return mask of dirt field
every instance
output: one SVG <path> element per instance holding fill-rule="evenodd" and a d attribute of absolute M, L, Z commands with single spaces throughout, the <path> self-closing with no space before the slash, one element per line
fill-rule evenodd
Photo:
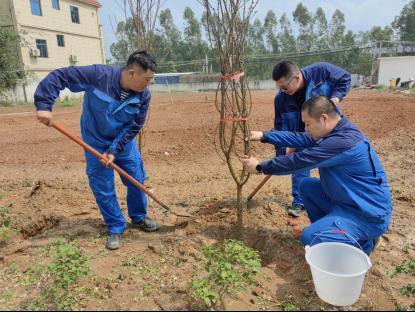
<path fill-rule="evenodd" d="M 25 283 L 25 278 L 33 267 L 50 261 L 46 248 L 57 237 L 71 238 L 90 260 L 91 275 L 82 283 L 92 291 L 77 295 L 73 308 L 93 310 L 186 310 L 199 308 L 188 294 L 187 285 L 195 274 L 203 271 L 200 248 L 205 243 L 211 243 L 228 238 L 237 238 L 261 254 L 262 268 L 253 287 L 226 299 L 226 309 L 231 310 L 336 310 L 317 297 L 298 235 L 308 221 L 305 215 L 295 221 L 287 217 L 285 210 L 291 199 L 289 177 L 273 177 L 244 212 L 244 228 L 242 234 L 235 231 L 236 215 L 234 204 L 236 188 L 225 163 L 220 160 L 213 143 L 218 116 L 213 104 L 214 93 L 173 93 L 171 98 L 168 94 L 154 94 L 143 154 L 150 183 L 161 200 L 174 207 L 178 207 L 194 214 L 195 219 L 190 221 L 167 214 L 154 202 L 149 205 L 150 216 L 160 220 L 163 226 L 159 232 L 150 234 L 127 228 L 121 249 L 110 253 L 105 248 L 106 234 L 102 219 L 87 182 L 82 149 L 53 129 L 40 125 L 31 112 L 33 107 L 0 108 L 0 206 L 7 209 L 13 231 L 8 240 L 0 241 L 0 310 L 24 309 L 38 297 L 43 287 L 42 283 Z M 358 310 L 390 310 L 414 308 L 414 296 L 403 296 L 398 290 L 414 280 L 414 276 L 402 273 L 391 278 L 390 273 L 404 260 L 415 258 L 415 229 L 415 97 L 395 93 L 370 90 L 354 90 L 341 105 L 343 113 L 371 139 L 385 168 L 394 199 L 393 222 L 381 245 L 372 257 L 373 267 L 366 276 L 362 294 L 358 302 L 347 309 Z M 265 92 L 253 92 L 253 107 L 250 128 L 258 130 L 270 129 L 273 124 L 273 91 Z M 79 135 L 80 106 L 55 109 L 55 120 Z M 272 157 L 273 148 L 256 143 L 254 155 L 260 158 Z M 117 176 L 117 192 L 126 216 L 125 189 Z M 263 177 L 252 176 L 244 189 L 245 197 Z M 128 265 L 127 260 L 139 257 L 143 260 L 139 266 Z"/>

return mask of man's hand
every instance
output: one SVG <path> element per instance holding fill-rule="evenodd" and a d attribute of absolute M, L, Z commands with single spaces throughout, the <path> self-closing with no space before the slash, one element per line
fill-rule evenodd
<path fill-rule="evenodd" d="M 241 159 L 242 162 L 245 167 L 249 173 L 254 173 L 258 174 L 258 172 L 256 169 L 256 167 L 259 163 L 260 162 L 253 157 L 250 158 L 247 158 Z"/>
<path fill-rule="evenodd" d="M 263 132 L 261 131 L 251 131 L 251 140 L 254 141 L 260 141 L 263 137 Z"/>
<path fill-rule="evenodd" d="M 334 97 L 330 99 L 335 105 L 339 104 L 340 100 L 339 98 L 335 97 Z"/>
<path fill-rule="evenodd" d="M 284 155 L 288 155 L 294 153 L 296 150 L 296 148 L 288 147 L 286 149 L 286 154 Z"/>
<path fill-rule="evenodd" d="M 109 166 L 114 162 L 115 158 L 115 156 L 111 154 L 107 153 L 105 153 L 104 152 L 103 157 L 100 161 L 107 167 L 111 167 Z"/>
<path fill-rule="evenodd" d="M 39 110 L 38 112 L 37 110 L 37 118 L 39 121 L 47 126 L 53 126 L 53 117 L 52 112 L 48 111 L 43 111 Z"/>

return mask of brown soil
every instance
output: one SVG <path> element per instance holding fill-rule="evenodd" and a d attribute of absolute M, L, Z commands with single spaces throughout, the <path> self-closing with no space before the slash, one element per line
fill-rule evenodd
<path fill-rule="evenodd" d="M 95 292 L 83 298 L 78 308 L 93 310 L 185 310 L 198 308 L 188 294 L 187 285 L 195 272 L 203 272 L 200 249 L 202 243 L 211 243 L 228 238 L 236 238 L 257 250 L 261 254 L 262 268 L 255 287 L 226 299 L 226 310 L 281 310 L 289 300 L 299 309 L 315 310 L 335 308 L 324 303 L 316 295 L 310 273 L 298 235 L 308 223 L 306 215 L 296 220 L 288 218 L 285 209 L 290 202 L 290 177 L 273 177 L 263 188 L 244 212 L 244 227 L 242 233 L 235 230 L 236 218 L 235 204 L 236 188 L 225 163 L 219 157 L 213 143 L 219 117 L 213 104 L 214 93 L 183 93 L 153 94 L 149 125 L 146 129 L 143 156 L 151 184 L 160 199 L 171 206 L 194 214 L 195 219 L 189 220 L 165 213 L 156 203 L 149 205 L 150 216 L 160 220 L 163 226 L 159 232 L 147 234 L 128 227 L 123 237 L 123 248 L 109 253 L 105 248 L 105 227 L 88 185 L 85 173 L 85 164 L 81 148 L 55 130 L 39 124 L 31 112 L 33 107 L 0 108 L 0 171 L 0 206 L 8 208 L 14 231 L 10 239 L 0 244 L 0 309 L 22 309 L 24 303 L 38 295 L 41 285 L 26 287 L 21 281 L 29 268 L 48 261 L 46 253 L 40 251 L 58 236 L 75 239 L 77 244 L 90 259 L 91 270 L 95 278 Z M 373 267 L 366 276 L 362 294 L 358 302 L 348 309 L 359 310 L 393 310 L 412 305 L 415 298 L 402 296 L 398 290 L 409 283 L 408 275 L 400 274 L 391 279 L 390 274 L 404 259 L 415 259 L 415 233 L 413 225 L 415 220 L 415 98 L 397 93 L 381 92 L 370 90 L 354 90 L 341 105 L 342 110 L 372 141 L 387 172 L 394 199 L 394 212 L 392 225 L 383 242 L 372 257 Z M 265 92 L 253 92 L 253 109 L 250 123 L 252 129 L 270 129 L 273 124 L 273 91 Z M 66 108 L 57 108 L 54 112 L 56 121 L 79 135 L 79 120 L 81 106 Z M 142 274 L 133 268 L 122 264 L 126 257 L 134 258 L 140 256 L 152 273 Z M 273 157 L 272 147 L 257 144 L 254 154 L 259 158 Z M 252 190 L 262 177 L 253 175 L 244 188 L 245 196 Z M 125 212 L 125 189 L 117 177 L 117 189 L 121 204 Z"/>

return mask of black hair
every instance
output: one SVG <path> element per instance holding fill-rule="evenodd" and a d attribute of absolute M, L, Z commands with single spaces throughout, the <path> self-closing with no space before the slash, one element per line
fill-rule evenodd
<path fill-rule="evenodd" d="M 129 57 L 126 66 L 127 70 L 128 69 L 135 65 L 137 65 L 143 69 L 145 71 L 150 70 L 155 72 L 156 70 L 157 65 L 155 60 L 153 56 L 149 54 L 146 50 L 142 49 L 139 49 L 132 53 Z"/>
<path fill-rule="evenodd" d="M 280 79 L 284 77 L 284 78 L 288 79 L 297 74 L 300 70 L 297 64 L 291 61 L 287 60 L 285 61 L 279 62 L 278 64 L 274 66 L 272 74 L 272 77 L 274 81 L 278 81 Z"/>
<path fill-rule="evenodd" d="M 331 100 L 324 96 L 316 96 L 304 102 L 302 105 L 301 112 L 305 111 L 309 114 L 308 115 L 317 120 L 321 117 L 322 114 L 326 114 L 331 117 L 333 117 L 340 114 L 339 113 L 338 109 L 336 106 Z"/>

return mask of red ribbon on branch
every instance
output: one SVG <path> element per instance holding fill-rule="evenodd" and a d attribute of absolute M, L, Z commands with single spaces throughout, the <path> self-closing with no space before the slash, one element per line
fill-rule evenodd
<path fill-rule="evenodd" d="M 228 76 L 224 75 L 221 76 L 221 79 L 224 80 L 236 80 L 245 75 L 245 73 L 243 72 L 236 72 Z"/>

